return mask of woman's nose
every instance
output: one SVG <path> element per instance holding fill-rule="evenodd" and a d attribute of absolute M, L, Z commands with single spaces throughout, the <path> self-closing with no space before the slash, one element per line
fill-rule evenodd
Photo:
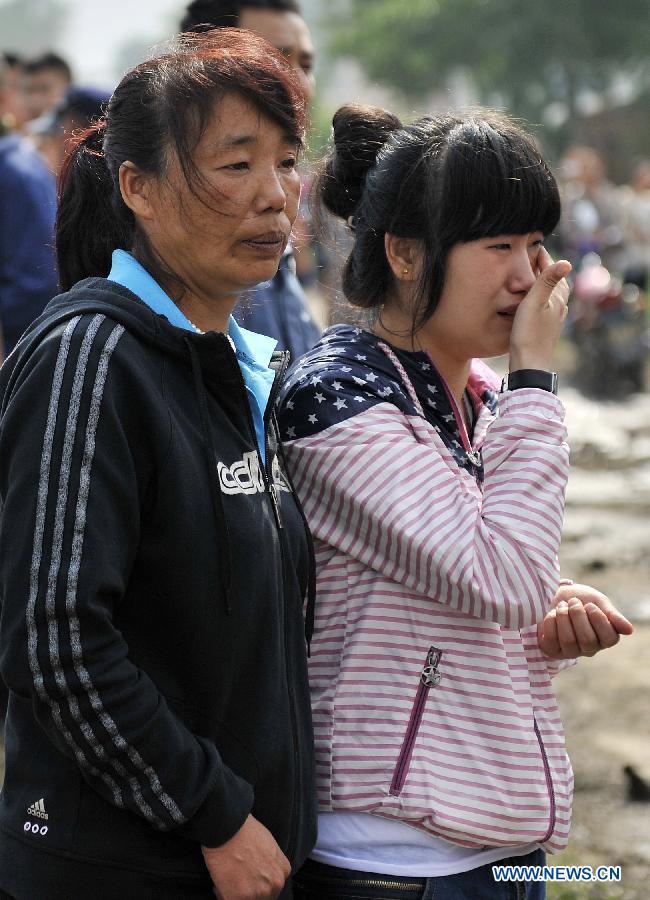
<path fill-rule="evenodd" d="M 531 258 L 529 251 L 525 250 L 512 255 L 508 287 L 512 293 L 527 293 L 532 287 L 536 280 L 536 275 L 534 269 L 536 258 Z"/>
<path fill-rule="evenodd" d="M 263 212 L 267 210 L 280 211 L 284 209 L 287 203 L 287 192 L 282 180 L 277 171 L 274 169 L 261 178 L 257 194 L 256 206 L 258 212 Z"/>

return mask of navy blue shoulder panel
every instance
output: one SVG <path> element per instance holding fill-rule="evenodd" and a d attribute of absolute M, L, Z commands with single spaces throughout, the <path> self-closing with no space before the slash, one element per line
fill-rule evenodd
<path fill-rule="evenodd" d="M 378 345 L 377 339 L 369 333 L 350 325 L 337 325 L 328 330 L 314 347 L 292 368 L 282 389 L 278 403 L 278 414 L 282 439 L 289 440 L 311 436 L 345 420 L 382 402 L 389 402 L 408 415 L 417 415 L 415 404 L 404 387 L 394 366 Z"/>

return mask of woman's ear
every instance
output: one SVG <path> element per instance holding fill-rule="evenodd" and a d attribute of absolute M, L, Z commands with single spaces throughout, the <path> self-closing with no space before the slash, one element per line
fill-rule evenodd
<path fill-rule="evenodd" d="M 386 232 L 384 240 L 385 252 L 390 267 L 396 279 L 401 282 L 413 282 L 420 278 L 423 251 L 421 242 L 413 238 L 403 238 Z"/>
<path fill-rule="evenodd" d="M 119 168 L 119 186 L 124 203 L 134 214 L 137 218 L 148 220 L 153 219 L 153 211 L 150 203 L 151 179 L 130 161 L 124 161 Z"/>

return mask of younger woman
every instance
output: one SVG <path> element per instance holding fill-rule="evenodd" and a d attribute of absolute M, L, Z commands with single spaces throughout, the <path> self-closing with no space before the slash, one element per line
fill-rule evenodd
<path fill-rule="evenodd" d="M 550 360 L 567 310 L 569 263 L 552 263 L 542 243 L 558 222 L 560 207 L 555 180 L 530 138 L 510 121 L 491 112 L 423 119 L 407 128 L 379 109 L 344 108 L 334 117 L 334 147 L 321 181 L 322 202 L 352 228 L 356 241 L 343 275 L 347 300 L 373 313 L 371 329 L 334 326 L 295 369 L 281 396 L 281 429 L 293 478 L 315 539 L 317 564 L 316 618 L 310 665 L 320 807 L 318 846 L 296 880 L 296 898 L 365 897 L 453 898 L 512 897 L 513 885 L 495 884 L 489 864 L 514 856 L 521 864 L 541 863 L 544 850 L 557 851 L 567 843 L 573 782 L 550 680 L 562 659 L 611 645 L 628 625 L 595 590 L 568 586 L 558 595 L 558 554 L 568 462 L 563 413 Z M 500 391 L 492 371 L 474 359 L 510 353 L 510 371 Z M 526 896 L 541 896 L 540 885 L 531 885 Z"/>

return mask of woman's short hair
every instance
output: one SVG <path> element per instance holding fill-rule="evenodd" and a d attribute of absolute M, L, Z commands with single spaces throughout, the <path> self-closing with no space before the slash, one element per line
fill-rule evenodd
<path fill-rule="evenodd" d="M 61 171 L 56 239 L 60 281 L 64 291 L 83 277 L 108 275 L 114 248 L 133 249 L 155 277 L 174 275 L 163 271 L 137 227 L 132 211 L 123 202 L 119 185 L 119 167 L 127 160 L 149 175 L 162 176 L 172 155 L 176 156 L 189 187 L 201 197 L 207 197 L 194 160 L 194 152 L 222 97 L 233 93 L 242 97 L 282 128 L 292 142 L 302 145 L 306 116 L 306 103 L 295 74 L 282 55 L 260 36 L 240 29 L 222 29 L 204 34 L 182 35 L 162 54 L 139 65 L 123 78 L 109 100 L 105 117 L 79 136 Z"/>
<path fill-rule="evenodd" d="M 503 234 L 551 233 L 560 217 L 560 199 L 555 179 L 531 137 L 509 117 L 484 108 L 462 115 L 452 114 L 422 118 L 404 127 L 396 116 L 376 107 L 346 106 L 338 110 L 333 119 L 333 143 L 318 180 L 317 193 L 326 209 L 350 223 L 356 240 L 343 272 L 343 291 L 352 305 L 373 310 L 382 305 L 394 280 L 383 248 L 386 233 L 421 241 L 424 253 L 424 264 L 416 301 L 414 328 L 421 326 L 434 312 L 443 290 L 448 253 L 455 244 Z"/>

